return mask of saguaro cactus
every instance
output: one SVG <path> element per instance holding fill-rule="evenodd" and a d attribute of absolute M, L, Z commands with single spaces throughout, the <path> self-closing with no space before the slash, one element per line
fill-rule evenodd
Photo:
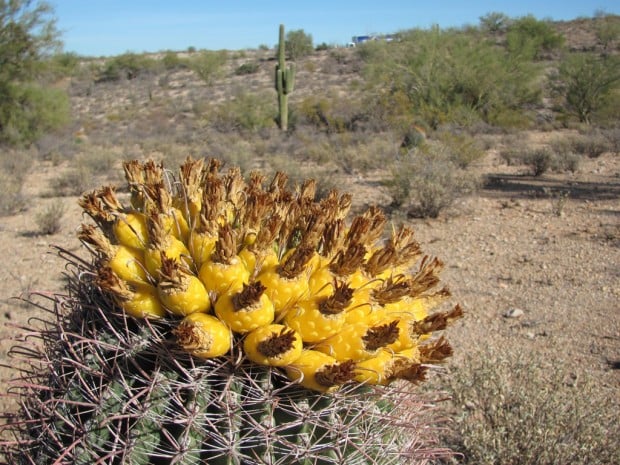
<path fill-rule="evenodd" d="M 279 28 L 278 61 L 275 71 L 275 86 L 278 96 L 279 117 L 278 121 L 280 128 L 285 132 L 288 128 L 288 94 L 292 92 L 294 87 L 295 69 L 293 63 L 286 67 L 285 58 L 285 41 L 284 26 L 282 23 Z"/>

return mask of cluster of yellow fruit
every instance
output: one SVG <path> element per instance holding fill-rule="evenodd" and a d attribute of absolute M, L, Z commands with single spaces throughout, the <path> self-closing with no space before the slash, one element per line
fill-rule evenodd
<path fill-rule="evenodd" d="M 428 365 L 439 362 L 452 353 L 445 338 L 429 338 L 430 333 L 444 329 L 449 322 L 463 315 L 460 306 L 430 315 L 427 311 L 450 295 L 446 288 L 438 289 L 441 261 L 424 257 L 410 227 L 396 228 L 383 244 L 379 244 L 387 220 L 379 209 L 372 207 L 346 224 L 346 218 L 352 201 L 350 195 L 333 191 L 320 201 L 315 199 L 316 183 L 310 179 L 292 191 L 286 188 L 287 176 L 278 172 L 268 184 L 262 174 L 253 171 L 246 182 L 237 168 L 221 172 L 221 161 L 187 158 L 176 176 L 153 161 L 124 163 L 131 204 L 123 207 L 113 187 L 102 187 L 81 197 L 80 205 L 97 225 L 82 225 L 79 236 L 96 258 L 97 272 L 96 283 L 128 314 L 138 318 L 167 318 L 174 322 L 178 344 L 196 357 L 209 358 L 226 355 L 234 344 L 240 344 L 246 357 L 257 364 L 281 367 L 290 379 L 319 392 L 331 391 L 348 382 L 387 384 L 396 379 L 422 380 Z"/>

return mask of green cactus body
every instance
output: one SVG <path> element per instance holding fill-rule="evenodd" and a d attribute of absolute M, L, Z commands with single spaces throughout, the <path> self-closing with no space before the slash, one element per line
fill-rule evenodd
<path fill-rule="evenodd" d="M 246 356 L 243 333 L 232 334 L 232 347 L 225 355 L 202 358 L 193 355 L 193 333 L 178 333 L 181 317 L 173 314 L 140 319 L 127 314 L 119 304 L 119 280 L 110 280 L 95 254 L 92 263 L 59 248 L 59 253 L 66 261 L 67 293 L 50 297 L 38 307 L 48 313 L 38 328 L 27 328 L 28 338 L 11 351 L 21 359 L 22 375 L 9 392 L 17 397 L 21 410 L 14 415 L 4 414 L 0 434 L 7 439 L 0 443 L 0 451 L 10 465 L 112 464 L 145 465 L 397 465 L 424 462 L 430 457 L 448 453 L 433 447 L 432 404 L 420 401 L 413 384 L 423 379 L 421 363 L 433 363 L 450 354 L 449 347 L 440 341 L 416 348 L 422 355 L 417 365 L 405 365 L 402 358 L 395 358 L 394 383 L 384 386 L 351 382 L 353 361 L 307 370 L 311 363 L 288 365 L 327 389 L 320 391 L 307 389 L 280 367 L 259 365 Z M 277 174 L 269 188 L 262 193 L 257 182 L 244 186 L 236 170 L 221 176 L 239 212 L 273 192 L 274 198 L 291 205 L 291 212 L 300 212 L 291 193 L 275 192 L 283 177 Z M 422 288 L 421 282 L 431 282 L 439 262 L 422 261 L 418 272 L 407 282 L 388 283 L 374 294 L 391 302 L 403 283 Z M 370 240 L 377 235 L 367 227 L 382 223 L 380 214 L 373 209 L 354 223 L 346 239 L 350 241 Z M 420 335 L 443 329 L 461 311 L 458 307 L 450 313 L 439 313 L 418 322 Z M 229 207 L 216 193 L 218 164 L 213 161 L 201 172 L 214 190 L 203 200 Z M 216 250 L 223 258 L 236 241 L 229 240 L 234 228 L 223 227 L 214 222 L 221 235 Z M 254 235 L 257 209 L 231 217 L 236 229 L 247 224 Z M 272 252 L 274 231 L 260 231 L 253 246 Z M 405 229 L 392 238 L 395 250 L 405 250 L 412 244 Z M 277 229 L 287 245 L 299 230 L 283 222 Z M 323 223 L 300 216 L 294 225 L 307 220 L 311 239 Z M 307 266 L 308 260 L 285 260 L 289 273 Z M 336 195 L 323 205 L 335 214 L 342 211 Z M 149 163 L 137 166 L 158 180 L 159 167 Z M 299 203 L 318 213 L 318 208 L 309 206 L 309 190 L 300 191 Z M 203 169 L 201 163 L 187 159 L 186 171 Z M 330 356 L 311 350 L 312 343 L 303 349 L 318 356 L 306 360 L 321 360 Z M 290 329 L 275 335 L 279 345 L 287 340 Z M 212 217 L 224 221 L 226 211 L 213 213 Z M 98 218 L 95 203 L 90 203 L 88 211 Z M 307 247 L 297 247 L 302 258 L 304 251 L 317 253 Z M 275 224 L 278 216 L 265 223 L 265 227 Z M 184 336 L 190 350 L 178 342 Z"/>
<path fill-rule="evenodd" d="M 288 95 L 294 90 L 295 70 L 293 63 L 286 67 L 285 58 L 285 42 L 284 25 L 280 25 L 279 32 L 278 57 L 278 63 L 275 70 L 275 86 L 278 96 L 279 122 L 280 128 L 285 132 L 288 128 Z"/>

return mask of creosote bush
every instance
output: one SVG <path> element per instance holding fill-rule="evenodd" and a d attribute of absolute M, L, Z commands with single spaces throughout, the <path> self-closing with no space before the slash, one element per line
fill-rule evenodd
<path fill-rule="evenodd" d="M 449 453 L 433 445 L 432 406 L 416 396 L 415 386 L 424 381 L 430 369 L 452 355 L 452 348 L 441 332 L 464 314 L 461 306 L 449 304 L 450 293 L 439 277 L 444 262 L 423 253 L 409 226 L 393 227 L 386 239 L 387 217 L 375 206 L 347 221 L 352 196 L 332 189 L 323 199 L 316 198 L 316 182 L 309 179 L 289 189 L 286 175 L 279 171 L 269 180 L 256 170 L 244 178 L 237 167 L 221 170 L 221 161 L 187 158 L 177 172 L 166 171 L 161 163 L 132 161 L 123 164 L 129 194 L 123 202 L 111 185 L 83 193 L 79 203 L 88 219 L 77 235 L 93 259 L 85 260 L 59 249 L 67 262 L 68 294 L 49 297 L 48 318 L 40 329 L 29 329 L 27 344 L 12 351 L 24 359 L 23 377 L 10 391 L 20 399 L 21 411 L 0 427 L 1 434 L 15 437 L 2 443 L 2 451 L 12 464 L 96 463 L 249 465 L 260 464 L 316 464 L 379 465 L 418 463 Z"/>

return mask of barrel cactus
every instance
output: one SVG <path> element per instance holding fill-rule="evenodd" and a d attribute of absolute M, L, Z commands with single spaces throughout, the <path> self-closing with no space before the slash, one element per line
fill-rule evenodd
<path fill-rule="evenodd" d="M 285 175 L 279 172 L 269 182 L 257 171 L 244 178 L 238 169 L 222 170 L 220 161 L 188 158 L 177 173 L 165 170 L 161 163 L 131 161 L 124 164 L 127 188 L 122 195 L 109 185 L 85 194 L 79 201 L 87 218 L 77 234 L 92 258 L 85 259 L 59 248 L 66 260 L 67 293 L 48 296 L 49 304 L 39 304 L 49 317 L 12 351 L 27 361 L 12 391 L 21 407 L 3 427 L 3 453 L 10 464 L 223 464 L 227 465 L 276 464 L 343 464 L 358 465 L 419 463 L 441 452 L 431 441 L 425 411 L 430 407 L 416 400 L 415 385 L 423 381 L 428 370 L 451 354 L 451 346 L 439 333 L 462 314 L 461 306 L 445 306 L 450 293 L 440 282 L 441 261 L 424 256 L 409 227 L 394 228 L 382 243 L 387 218 L 374 206 L 347 222 L 351 196 L 334 191 L 321 200 L 315 199 L 315 183 L 310 180 L 290 190 Z"/>

